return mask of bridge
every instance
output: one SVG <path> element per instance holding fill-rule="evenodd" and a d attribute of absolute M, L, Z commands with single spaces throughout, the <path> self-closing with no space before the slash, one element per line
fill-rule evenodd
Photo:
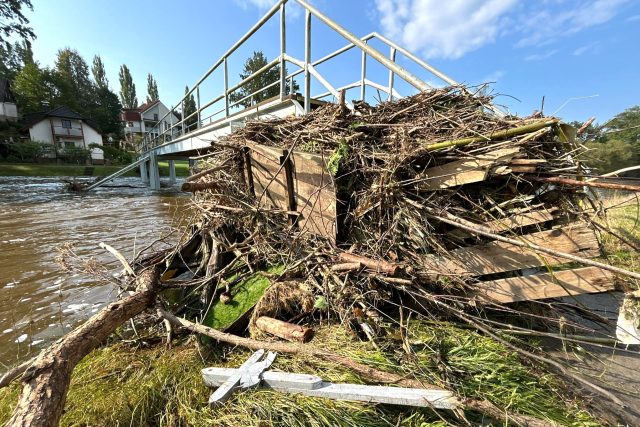
<path fill-rule="evenodd" d="M 218 139 L 241 127 L 249 120 L 307 114 L 317 105 L 337 100 L 342 92 L 347 94 L 345 99 L 357 99 L 373 103 L 401 98 L 400 91 L 411 93 L 434 89 L 433 79 L 440 84 L 457 85 L 457 82 L 420 58 L 387 38 L 375 32 L 359 38 L 304 0 L 279 0 L 253 27 L 219 58 L 164 117 L 145 135 L 138 160 L 86 189 L 90 191 L 139 166 L 142 180 L 153 189 L 160 189 L 158 160 L 169 161 L 170 179 L 175 182 L 175 160 L 187 159 L 194 161 L 207 152 Z M 228 68 L 229 60 L 247 41 L 277 15 L 279 19 L 279 41 L 279 55 L 257 71 L 235 84 L 231 84 Z M 302 59 L 293 56 L 287 45 L 287 5 L 301 8 L 304 14 L 303 46 L 294 46 L 304 53 Z M 312 23 L 323 24 L 322 37 L 337 36 L 347 42 L 343 47 L 314 60 L 312 50 Z M 239 99 L 232 95 L 278 65 L 280 71 L 278 79 Z M 331 62 L 343 65 L 338 79 L 320 71 L 321 66 Z M 279 95 L 254 104 L 254 98 L 273 90 L 279 88 Z M 360 55 L 358 68 L 350 65 L 344 56 L 355 51 Z M 302 93 L 292 93 L 295 78 L 302 78 Z M 191 97 L 195 98 L 196 109 L 185 114 L 185 107 Z M 170 114 L 181 119 L 170 125 L 160 126 Z M 370 67 L 378 67 L 377 80 L 367 72 Z M 218 93 L 212 92 L 211 86 L 223 86 Z M 350 102 L 346 101 L 347 108 L 353 108 Z M 245 109 L 232 111 L 248 104 Z M 288 73 L 288 65 L 295 69 Z M 401 58 L 404 66 L 398 64 Z"/>

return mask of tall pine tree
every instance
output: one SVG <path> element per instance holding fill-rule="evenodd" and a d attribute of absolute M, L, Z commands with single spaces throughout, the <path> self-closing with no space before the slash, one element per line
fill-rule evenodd
<path fill-rule="evenodd" d="M 184 100 L 184 106 L 183 117 L 186 118 L 192 114 L 197 111 L 197 105 L 193 93 Z M 190 130 L 192 130 L 197 122 L 197 116 L 195 113 L 193 116 L 188 118 L 185 122 L 185 126 Z M 189 91 L 188 86 L 185 86 L 185 96 Z"/>
<path fill-rule="evenodd" d="M 96 54 L 94 57 L 91 71 L 96 85 L 98 89 L 108 88 L 109 83 L 106 74 L 105 68 L 100 56 Z"/>
<path fill-rule="evenodd" d="M 59 93 L 57 104 L 66 106 L 83 115 L 90 116 L 92 108 L 95 104 L 95 88 L 90 78 L 89 66 L 84 59 L 75 49 L 66 48 L 58 51 L 55 67 L 56 86 L 58 87 Z"/>
<path fill-rule="evenodd" d="M 150 102 L 158 100 L 159 98 L 157 83 L 151 73 L 149 73 L 147 79 L 147 102 Z"/>
<path fill-rule="evenodd" d="M 132 78 L 130 71 L 124 63 L 120 68 L 119 76 L 120 86 L 120 100 L 124 108 L 136 108 L 138 104 L 135 85 Z"/>

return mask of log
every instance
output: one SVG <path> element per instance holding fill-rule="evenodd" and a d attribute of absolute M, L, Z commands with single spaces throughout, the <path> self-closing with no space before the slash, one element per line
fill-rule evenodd
<path fill-rule="evenodd" d="M 544 177 L 542 178 L 534 178 L 532 179 L 539 182 L 554 183 L 563 185 L 583 187 L 586 186 L 590 187 L 617 190 L 640 192 L 640 186 L 624 184 L 608 183 L 604 182 L 588 181 L 582 181 L 568 178 L 556 177 Z"/>
<path fill-rule="evenodd" d="M 155 268 L 142 272 L 137 279 L 136 292 L 108 305 L 80 326 L 54 343 L 51 347 L 41 353 L 21 377 L 24 385 L 17 405 L 10 419 L 4 426 L 13 426 L 50 427 L 57 426 L 62 415 L 72 372 L 76 365 L 88 354 L 102 343 L 122 324 L 154 304 L 158 290 L 159 274 Z"/>
<path fill-rule="evenodd" d="M 363 265 L 359 262 L 349 262 L 345 263 L 342 263 L 333 265 L 330 269 L 334 272 L 345 272 L 359 270 L 362 266 Z"/>
<path fill-rule="evenodd" d="M 370 269 L 380 273 L 383 273 L 394 276 L 393 275 L 397 274 L 399 268 L 398 265 L 381 260 L 380 261 L 353 254 L 346 252 L 342 252 L 339 256 L 342 261 L 349 263 L 359 263 Z"/>
<path fill-rule="evenodd" d="M 188 182 L 192 182 L 197 180 L 202 177 L 215 172 L 229 168 L 227 166 L 228 161 L 224 161 L 220 166 L 213 167 L 202 171 L 192 175 L 186 178 L 187 183 Z"/>
<path fill-rule="evenodd" d="M 286 340 L 288 341 L 306 343 L 313 337 L 313 330 L 309 328 L 282 321 L 277 319 L 265 316 L 261 316 L 256 321 L 256 327 L 262 331 Z"/>

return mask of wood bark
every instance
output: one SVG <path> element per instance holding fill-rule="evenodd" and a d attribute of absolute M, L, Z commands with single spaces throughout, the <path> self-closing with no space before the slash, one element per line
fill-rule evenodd
<path fill-rule="evenodd" d="M 548 177 L 544 178 L 534 178 L 534 180 L 539 182 L 554 183 L 564 185 L 583 187 L 585 186 L 605 189 L 629 191 L 636 192 L 640 192 L 640 186 L 634 185 L 621 184 L 613 183 L 590 181 L 582 181 L 573 179 L 558 177 Z"/>
<path fill-rule="evenodd" d="M 261 316 L 256 321 L 256 327 L 262 331 L 286 340 L 288 341 L 306 343 L 313 337 L 313 329 L 282 321 L 277 319 L 265 316 Z"/>
<path fill-rule="evenodd" d="M 342 252 L 339 256 L 341 260 L 347 263 L 359 263 L 370 269 L 380 273 L 383 273 L 394 276 L 393 275 L 397 274 L 399 268 L 396 264 L 390 263 L 386 261 L 380 260 L 376 260 L 346 252 Z"/>
<path fill-rule="evenodd" d="M 73 370 L 83 358 L 107 339 L 123 323 L 151 306 L 155 303 L 158 286 L 158 273 L 154 268 L 141 273 L 137 279 L 137 289 L 133 294 L 108 305 L 82 325 L 60 339 L 45 351 L 39 355 L 23 375 L 22 380 L 24 384 L 18 403 L 10 419 L 4 426 L 14 426 L 47 427 L 57 426 L 63 413 L 64 405 Z"/>
<path fill-rule="evenodd" d="M 201 191 L 214 188 L 219 185 L 217 181 L 209 181 L 205 182 L 186 182 L 182 184 L 181 189 L 182 191 L 195 192 Z"/>

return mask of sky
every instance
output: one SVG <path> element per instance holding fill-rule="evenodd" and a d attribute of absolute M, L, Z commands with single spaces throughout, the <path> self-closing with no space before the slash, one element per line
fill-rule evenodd
<path fill-rule="evenodd" d="M 495 102 L 513 113 L 525 115 L 541 109 L 548 115 L 558 115 L 568 121 L 584 121 L 593 116 L 602 124 L 626 108 L 640 104 L 640 0 L 311 0 L 315 7 L 358 37 L 376 31 L 393 40 L 457 81 L 470 85 L 492 82 L 490 91 L 498 96 Z M 151 72 L 157 80 L 161 99 L 168 107 L 180 101 L 186 84 L 191 87 L 274 4 L 275 0 L 184 0 L 180 2 L 161 0 L 33 0 L 34 11 L 26 13 L 38 38 L 33 43 L 34 57 L 42 66 L 53 66 L 57 50 L 66 47 L 74 48 L 90 63 L 94 55 L 99 54 L 105 63 L 111 87 L 118 93 L 118 68 L 124 63 L 131 69 L 140 102 L 146 97 L 146 74 Z M 255 50 L 262 50 L 270 60 L 279 54 L 279 23 L 276 15 L 228 59 L 230 85 L 237 83 L 244 60 Z M 359 80 L 361 54 L 353 50 L 316 68 L 335 88 Z M 304 13 L 294 0 L 289 0 L 287 7 L 287 53 L 299 59 L 304 58 Z M 314 17 L 312 23 L 312 61 L 344 46 L 347 41 Z M 201 96 L 203 103 L 217 95 L 223 88 L 222 66 L 202 85 Z M 443 82 L 402 55 L 397 55 L 398 63 L 429 84 L 440 86 Z M 367 64 L 367 78 L 384 86 L 388 83 L 388 72 L 370 58 Z M 397 91 L 404 96 L 416 91 L 397 77 Z M 326 92 L 320 81 L 313 79 L 312 94 Z M 367 89 L 367 100 L 383 97 L 374 89 Z M 377 41 L 372 46 L 388 55 L 390 49 Z M 358 99 L 359 91 L 355 89 L 347 93 L 347 99 Z M 290 63 L 287 70 L 294 71 L 298 68 Z"/>

